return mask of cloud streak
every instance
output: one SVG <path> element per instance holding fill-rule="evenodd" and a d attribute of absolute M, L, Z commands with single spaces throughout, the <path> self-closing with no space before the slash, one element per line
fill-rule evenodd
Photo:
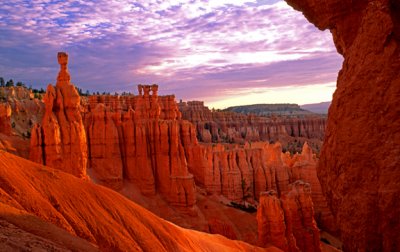
<path fill-rule="evenodd" d="M 57 51 L 67 51 L 70 55 L 70 69 L 74 83 L 84 89 L 103 91 L 132 91 L 137 83 L 160 83 L 160 94 L 176 93 L 179 98 L 212 101 L 229 94 L 234 96 L 235 90 L 284 87 L 291 86 L 314 85 L 334 82 L 342 60 L 335 50 L 329 32 L 321 32 L 307 22 L 301 14 L 293 10 L 282 1 L 276 0 L 227 0 L 215 1 L 193 0 L 149 0 L 138 3 L 129 1 L 105 0 L 101 1 L 15 0 L 0 5 L 0 74 L 7 78 L 14 78 L 36 86 L 44 86 L 54 81 L 57 70 L 55 55 Z"/>

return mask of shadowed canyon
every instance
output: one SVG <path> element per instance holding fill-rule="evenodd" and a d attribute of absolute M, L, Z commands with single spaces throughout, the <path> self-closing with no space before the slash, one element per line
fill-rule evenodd
<path fill-rule="evenodd" d="M 342 69 L 338 74 L 337 87 L 327 116 L 306 111 L 295 105 L 260 105 L 233 107 L 226 110 L 209 109 L 202 101 L 176 101 L 175 95 L 158 95 L 158 85 L 138 85 L 136 94 L 110 95 L 104 94 L 82 95 L 71 82 L 68 53 L 59 52 L 57 58 L 59 69 L 55 85 L 49 84 L 44 94 L 39 95 L 24 87 L 0 87 L 0 251 L 292 251 L 400 251 L 400 213 L 400 147 L 400 3 L 394 0 L 344 1 L 286 0 L 320 30 L 330 29 L 337 50 L 344 58 Z M 285 111 L 281 114 L 272 112 L 279 109 Z"/>

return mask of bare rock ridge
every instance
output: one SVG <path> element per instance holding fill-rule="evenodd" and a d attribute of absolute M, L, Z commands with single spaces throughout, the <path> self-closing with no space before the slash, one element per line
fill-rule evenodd
<path fill-rule="evenodd" d="M 251 114 L 259 116 L 276 116 L 299 117 L 303 117 L 315 114 L 302 108 L 297 104 L 254 104 L 250 105 L 244 105 L 228 107 L 222 111 L 228 111 L 240 113 L 245 114 Z"/>
<path fill-rule="evenodd" d="M 74 86 L 70 82 L 70 77 L 67 66 L 68 62 L 68 55 L 65 53 L 58 53 L 58 62 L 60 65 L 60 70 L 57 79 L 57 83 L 55 87 L 50 84 L 47 88 L 46 94 L 44 98 L 45 106 L 45 111 L 41 125 L 37 124 L 33 126 L 32 131 L 30 159 L 39 163 L 62 170 L 82 178 L 86 177 L 87 155 L 87 150 L 86 135 L 80 111 L 80 97 Z"/>
<path fill-rule="evenodd" d="M 324 135 L 326 118 L 318 115 L 313 115 L 302 117 L 279 117 L 275 116 L 263 117 L 252 114 L 243 114 L 230 111 L 211 111 L 208 107 L 204 106 L 204 102 L 200 101 L 179 102 L 179 108 L 182 113 L 182 118 L 191 122 L 196 125 L 198 141 L 209 143 L 244 143 L 247 141 L 279 141 L 286 147 L 294 152 L 301 150 L 302 143 L 306 141 L 314 145 L 316 150 L 319 151 L 321 146 Z"/>
<path fill-rule="evenodd" d="M 273 245 L 285 251 L 293 252 L 298 251 L 317 252 L 321 252 L 319 230 L 313 217 L 313 205 L 310 192 L 310 185 L 299 180 L 290 185 L 291 189 L 280 198 L 278 198 L 276 192 L 272 190 L 270 191 L 261 193 L 260 198 L 260 203 L 257 214 L 259 246 Z"/>
<path fill-rule="evenodd" d="M 78 178 L 67 173 L 37 164 L 5 152 L 0 152 L 0 199 L 0 227 L 5 220 L 8 224 L 7 228 L 0 228 L 1 245 L 6 241 L 9 245 L 12 239 L 17 239 L 20 250 L 36 250 L 76 251 L 280 251 L 276 248 L 272 247 L 264 249 L 253 246 L 243 242 L 230 240 L 222 236 L 203 233 L 178 227 L 158 217 L 117 193 L 106 188 Z M 18 239 L 9 230 L 10 224 L 19 227 Z M 23 244 L 24 239 L 28 242 Z"/>
<path fill-rule="evenodd" d="M 344 56 L 343 68 L 339 73 L 336 92 L 329 110 L 326 135 L 318 169 L 318 175 L 325 195 L 338 223 L 345 251 L 400 251 L 400 200 L 400 171 L 400 149 L 398 145 L 400 139 L 400 2 L 393 0 L 344 1 L 330 0 L 319 1 L 311 0 L 285 0 L 295 8 L 303 12 L 306 18 L 321 30 L 330 29 L 338 52 Z"/>

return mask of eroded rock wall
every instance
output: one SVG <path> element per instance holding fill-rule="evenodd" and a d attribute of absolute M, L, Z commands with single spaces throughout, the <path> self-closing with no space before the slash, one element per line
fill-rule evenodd
<path fill-rule="evenodd" d="M 240 202 L 251 202 L 258 201 L 260 193 L 264 191 L 274 190 L 279 197 L 286 194 L 290 191 L 290 184 L 298 180 L 302 180 L 310 184 L 311 188 L 311 195 L 314 202 L 315 214 L 315 218 L 323 229 L 335 234 L 337 230 L 332 215 L 322 192 L 316 173 L 317 159 L 310 148 L 306 143 L 303 147 L 302 153 L 291 156 L 289 153 L 283 153 L 280 143 L 270 144 L 263 142 L 256 142 L 245 146 L 217 144 L 215 145 L 184 145 L 188 164 L 189 170 L 194 176 L 197 184 L 203 187 L 211 194 L 221 194 L 233 201 Z"/>
<path fill-rule="evenodd" d="M 309 142 L 313 143 L 315 149 L 319 151 L 324 135 L 326 118 L 321 116 L 306 116 L 302 118 L 278 116 L 263 117 L 252 115 L 248 115 L 227 111 L 211 110 L 206 107 L 202 101 L 179 102 L 179 108 L 182 113 L 182 118 L 191 122 L 196 126 L 197 132 L 197 136 L 200 142 L 209 143 L 234 143 L 243 144 L 247 141 L 280 141 L 288 149 L 295 151 L 300 151 L 305 139 Z"/>
<path fill-rule="evenodd" d="M 191 207 L 195 204 L 195 189 L 193 175 L 189 173 L 183 143 L 191 144 L 197 142 L 193 125 L 180 119 L 180 114 L 173 96 L 158 96 L 157 91 L 158 85 L 139 85 L 139 96 L 91 96 L 85 109 L 84 116 L 85 126 L 88 133 L 89 161 L 89 169 L 93 170 L 94 177 L 105 185 L 115 188 L 121 188 L 124 179 L 134 182 L 144 195 L 153 195 L 157 192 L 161 193 L 168 202 L 176 206 Z"/>
<path fill-rule="evenodd" d="M 301 154 L 296 154 L 290 158 L 287 154 L 283 156 L 284 162 L 289 166 L 291 177 L 290 181 L 302 180 L 310 184 L 311 190 L 311 195 L 314 207 L 315 217 L 319 227 L 324 230 L 328 230 L 333 234 L 337 234 L 337 227 L 335 223 L 334 219 L 326 200 L 323 194 L 320 182 L 317 176 L 317 169 L 318 161 L 310 148 L 306 142 L 303 147 Z"/>
<path fill-rule="evenodd" d="M 325 139 L 318 170 L 318 176 L 329 204 L 337 219 L 345 251 L 399 251 L 400 241 L 400 201 L 400 176 L 398 167 L 400 166 L 400 150 L 397 146 L 400 140 L 400 2 L 393 0 L 344 1 L 330 0 L 318 1 L 312 0 L 285 0 L 295 8 L 303 12 L 307 19 L 321 29 L 330 29 L 338 52 L 344 56 L 343 68 L 339 73 L 337 86 L 329 112 Z"/>

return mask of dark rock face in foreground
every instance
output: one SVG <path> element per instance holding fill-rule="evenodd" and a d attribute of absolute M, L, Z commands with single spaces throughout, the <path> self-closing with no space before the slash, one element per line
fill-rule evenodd
<path fill-rule="evenodd" d="M 400 243 L 400 184 L 400 112 L 400 1 L 394 0 L 345 1 L 331 0 L 285 0 L 294 8 L 303 12 L 307 19 L 321 29 L 330 29 L 338 52 L 344 56 L 343 68 L 339 73 L 337 87 L 329 112 L 325 140 L 321 155 L 318 173 L 324 192 L 335 215 L 340 229 L 345 251 L 400 251 Z"/>

